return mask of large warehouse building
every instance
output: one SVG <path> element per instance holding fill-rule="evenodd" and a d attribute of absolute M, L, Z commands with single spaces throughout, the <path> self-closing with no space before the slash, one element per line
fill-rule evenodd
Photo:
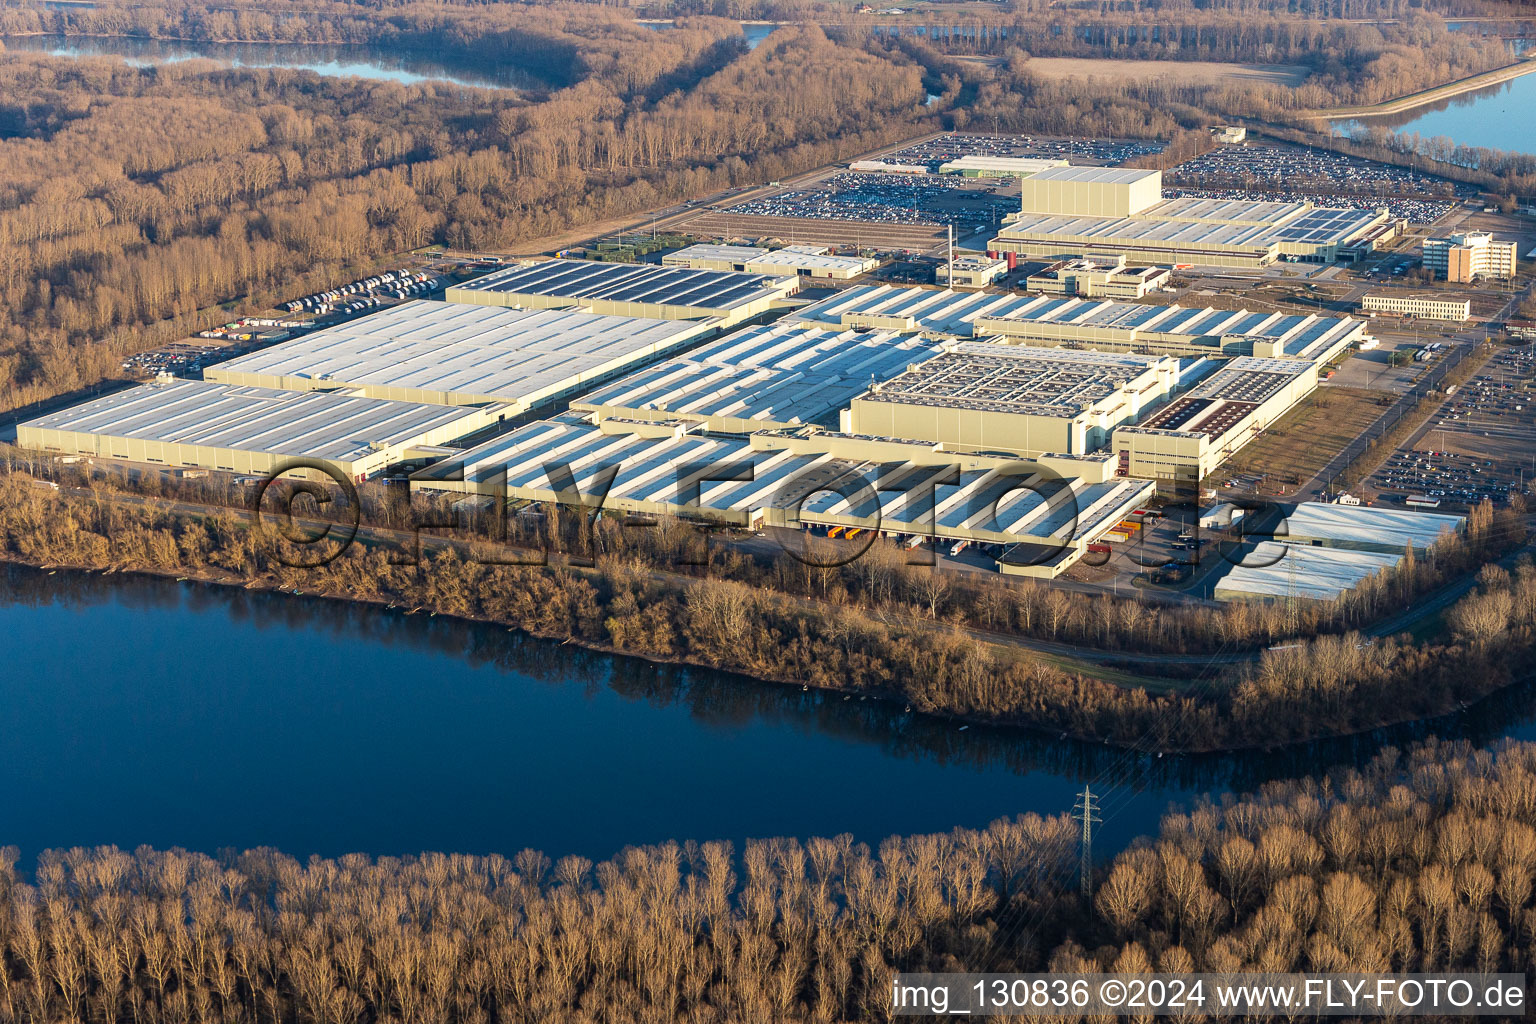
<path fill-rule="evenodd" d="M 891 333 L 816 329 L 783 323 L 751 328 L 721 338 L 680 357 L 640 370 L 573 402 L 572 408 L 595 413 L 599 421 L 611 417 L 692 422 L 711 430 L 744 433 L 762 429 L 814 423 L 834 424 L 840 411 L 872 382 L 885 380 L 939 352 L 938 343 Z"/>
<path fill-rule="evenodd" d="M 560 260 L 548 260 L 507 268 L 445 290 L 445 300 L 454 303 L 534 309 L 575 307 L 598 314 L 673 320 L 715 318 L 728 326 L 762 315 L 800 288 L 799 278 L 688 269 L 651 265 Z"/>
<path fill-rule="evenodd" d="M 1387 220 L 1387 211 L 1315 207 L 1309 202 L 1276 202 L 1189 198 L 1162 199 L 1161 171 L 1114 168 L 1065 167 L 1043 171 L 1021 181 L 1021 211 L 989 245 L 989 249 L 1035 256 L 1123 257 L 1133 263 L 1262 266 L 1281 258 L 1332 263 L 1353 243 Z"/>
<path fill-rule="evenodd" d="M 441 445 L 495 423 L 507 410 L 505 406 L 459 407 L 375 399 L 348 392 L 299 392 L 176 379 L 161 383 L 141 385 L 18 425 L 18 446 L 45 452 L 185 468 L 264 474 L 294 459 L 321 461 L 353 480 L 362 480 L 407 457 L 412 448 Z"/>
<path fill-rule="evenodd" d="M 1143 481 L 1066 479 L 1029 460 L 1001 454 L 935 462 L 866 461 L 834 454 L 837 445 L 878 441 L 817 433 L 761 432 L 744 438 L 692 433 L 688 424 L 649 424 L 638 433 L 614 419 L 595 426 L 575 412 L 527 425 L 412 476 L 412 489 L 490 495 L 517 500 L 597 504 L 607 511 L 697 518 L 739 527 L 836 528 L 898 536 L 1038 547 L 1042 556 L 1015 565 L 1010 571 L 1052 577 L 1151 495 L 1151 485 Z"/>
<path fill-rule="evenodd" d="M 1317 388 L 1317 365 L 1294 360 L 1245 357 L 1235 359 L 1138 425 L 1121 427 L 1114 432 L 1113 443 L 1121 475 L 1154 480 L 1164 489 L 1194 494 L 1197 484 Z"/>
<path fill-rule="evenodd" d="M 294 390 L 332 389 L 345 386 L 375 398 L 456 405 L 502 402 L 519 414 L 716 334 L 719 322 L 594 315 L 576 310 L 521 310 L 444 302 L 414 301 L 206 368 L 203 376 L 209 381 Z"/>
<path fill-rule="evenodd" d="M 1217 355 L 1296 359 L 1321 364 L 1336 359 L 1366 338 L 1366 322 L 1358 319 L 1234 310 L 1041 297 L 984 311 L 971 319 L 972 333 L 977 336 L 991 335 L 1028 345 L 1072 345 L 1109 351 L 1185 356 Z"/>
<path fill-rule="evenodd" d="M 1004 451 L 1034 456 L 1050 453 L 1084 455 L 1105 445 L 1116 427 L 1133 422 L 1169 394 L 1179 379 L 1177 359 L 970 343 L 951 343 L 940 354 L 883 383 L 875 384 L 851 403 L 844 429 L 853 434 L 937 441 L 956 451 Z"/>
<path fill-rule="evenodd" d="M 1352 589 L 1371 576 L 1400 564 L 1409 546 L 1420 555 L 1459 530 L 1464 520 L 1459 516 L 1358 506 L 1305 502 L 1297 505 L 1272 528 L 1272 535 L 1258 541 L 1216 579 L 1214 593 L 1217 600 L 1274 599 L 1331 600 Z"/>

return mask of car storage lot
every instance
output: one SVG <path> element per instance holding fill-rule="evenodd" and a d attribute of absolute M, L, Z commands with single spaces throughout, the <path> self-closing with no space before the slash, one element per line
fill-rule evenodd
<path fill-rule="evenodd" d="M 1527 493 L 1536 474 L 1536 389 L 1536 353 L 1529 345 L 1502 350 L 1489 360 L 1480 372 L 1458 388 L 1445 403 L 1438 417 L 1423 431 L 1411 450 L 1395 453 L 1369 482 L 1381 494 L 1399 499 L 1421 494 L 1452 506 L 1476 504 L 1486 498 L 1502 503 L 1513 493 Z"/>
<path fill-rule="evenodd" d="M 927 164 L 932 169 L 946 161 L 969 155 L 996 157 L 1028 157 L 1066 159 L 1075 164 L 1119 164 L 1140 156 L 1154 155 L 1163 151 L 1164 143 L 1158 141 L 1075 138 L 974 133 L 951 133 L 886 155 L 881 158 L 894 163 Z"/>
<path fill-rule="evenodd" d="M 1413 170 L 1313 148 L 1271 143 L 1252 143 L 1243 145 L 1218 147 L 1171 170 L 1166 176 L 1171 187 L 1192 188 L 1236 188 L 1252 199 L 1255 192 L 1312 191 L 1336 197 L 1338 193 L 1387 197 L 1412 197 L 1445 200 L 1465 199 L 1477 194 L 1477 188 Z"/>

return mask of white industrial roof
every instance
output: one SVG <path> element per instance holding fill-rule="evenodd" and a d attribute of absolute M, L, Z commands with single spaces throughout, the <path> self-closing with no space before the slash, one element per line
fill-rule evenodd
<path fill-rule="evenodd" d="M 1128 184 L 1154 177 L 1160 178 L 1161 172 L 1154 169 L 1145 169 L 1110 167 L 1057 166 L 1040 170 L 1031 177 L 1031 181 L 1054 181 L 1115 184 Z"/>
<path fill-rule="evenodd" d="M 853 325 L 859 316 L 911 317 L 911 330 L 961 337 L 971 337 L 973 320 L 982 316 L 1002 316 L 1017 308 L 1030 305 L 1035 299 L 1027 296 L 1001 295 L 970 291 L 880 285 L 848 288 L 792 314 L 800 322 L 812 325 Z"/>
<path fill-rule="evenodd" d="M 315 391 L 297 392 L 178 379 L 168 383 L 141 385 L 26 422 L 23 427 L 131 438 L 144 441 L 228 449 L 349 462 L 367 455 L 375 444 L 400 445 L 461 420 L 477 419 L 483 412 L 460 407 L 382 400 L 345 393 Z"/>
<path fill-rule="evenodd" d="M 824 251 L 817 253 L 795 248 L 785 248 L 748 260 L 755 273 L 764 268 L 782 268 L 793 271 L 801 268 L 850 271 L 855 272 L 861 271 L 877 262 L 856 256 L 827 255 Z"/>
<path fill-rule="evenodd" d="M 1295 545 L 1316 539 L 1326 543 L 1360 545 L 1402 553 L 1410 542 L 1418 552 L 1426 550 L 1438 540 L 1454 533 L 1463 521 L 1459 515 L 1390 509 L 1371 506 L 1353 506 L 1315 502 L 1304 502 L 1297 505 L 1276 530 L 1276 536 L 1288 538 Z"/>
<path fill-rule="evenodd" d="M 743 263 L 770 253 L 770 249 L 761 247 L 713 244 L 695 244 L 663 256 L 663 263 L 701 260 L 736 263 Z"/>
<path fill-rule="evenodd" d="M 527 403 L 580 380 L 608 374 L 646 358 L 670 351 L 703 333 L 700 322 L 597 315 L 573 310 L 527 310 L 416 300 L 208 368 L 211 380 L 234 373 L 297 377 L 374 388 L 393 388 L 440 392 L 448 402 L 494 399 Z"/>
<path fill-rule="evenodd" d="M 967 170 L 990 171 L 1023 176 L 1032 175 L 1048 168 L 1068 166 L 1066 160 L 1047 158 L 990 156 L 979 154 L 968 154 L 946 162 L 940 166 L 940 172 L 951 173 Z"/>
<path fill-rule="evenodd" d="M 1214 588 L 1217 598 L 1261 598 L 1288 599 L 1293 593 L 1298 599 L 1331 600 L 1379 572 L 1396 565 L 1404 554 L 1301 546 L 1265 540 L 1256 545 L 1215 580 Z"/>
<path fill-rule="evenodd" d="M 558 492 L 573 485 L 580 496 L 600 493 L 602 476 L 619 467 L 605 493 L 609 502 L 632 501 L 735 513 L 739 519 L 762 508 L 796 508 L 803 522 L 833 523 L 855 521 L 885 529 L 953 536 L 972 530 L 994 533 L 1000 541 L 1030 538 L 1065 541 L 1096 535 L 1110 520 L 1121 518 L 1152 490 L 1150 482 L 1120 479 L 1095 485 L 1043 475 L 1025 459 L 1013 471 L 994 469 L 956 474 L 952 465 L 884 465 L 752 446 L 749 439 L 687 434 L 657 438 L 624 433 L 607 434 L 572 413 L 519 428 L 415 475 L 413 480 L 429 487 L 433 478 L 477 484 L 492 482 L 499 488 Z M 750 465 L 750 479 L 712 480 L 727 465 L 738 472 Z M 869 485 L 849 487 L 849 498 L 828 489 L 844 479 Z"/>
<path fill-rule="evenodd" d="M 889 332 L 861 332 L 810 328 L 784 323 L 736 332 L 682 356 L 631 374 L 572 403 L 576 408 L 593 409 L 601 407 L 664 411 L 681 417 L 748 419 L 777 424 L 821 422 L 840 409 L 873 382 L 885 380 L 938 352 L 938 343 Z"/>

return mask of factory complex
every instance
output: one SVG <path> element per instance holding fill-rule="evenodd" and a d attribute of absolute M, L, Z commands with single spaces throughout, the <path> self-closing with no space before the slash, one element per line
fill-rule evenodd
<path fill-rule="evenodd" d="M 988 245 L 990 250 L 1039 257 L 1121 258 L 1134 263 L 1263 266 L 1282 258 L 1325 263 L 1358 256 L 1396 233 L 1379 230 L 1389 222 L 1386 210 L 1317 207 L 1311 203 L 1185 198 L 1163 199 L 1160 170 L 1069 166 L 1043 170 L 1021 181 L 1021 210 Z"/>
<path fill-rule="evenodd" d="M 1159 170 L 1071 166 L 1063 160 L 975 155 L 943 163 L 942 173 L 1017 180 L 1022 207 L 982 255 L 950 256 L 938 273 L 945 288 L 855 284 L 879 262 L 814 246 L 687 245 L 645 264 L 562 259 L 521 260 L 446 288 L 443 301 L 409 301 L 206 367 L 203 381 L 161 380 L 21 424 L 19 443 L 39 451 L 235 473 L 272 473 L 290 459 L 314 460 L 356 481 L 387 474 L 413 491 L 568 504 L 637 516 L 668 515 L 737 529 L 793 531 L 982 547 L 1003 573 L 1051 578 L 1136 528 L 1139 512 L 1158 492 L 1196 494 L 1220 467 L 1314 392 L 1325 369 L 1369 341 L 1365 319 L 1142 302 L 1172 278 L 1167 264 L 1263 265 L 1281 259 L 1328 261 L 1394 231 L 1383 210 L 1329 209 L 1309 203 L 1163 197 Z M 1347 553 L 1306 578 L 1307 597 L 1329 597 L 1454 529 L 1456 517 L 1355 520 L 1305 506 L 1285 522 L 1290 546 L 1339 548 Z M 1217 597 L 1264 596 L 1275 584 L 1259 570 L 1237 569 L 1222 578 Z M 983 290 L 1017 268 L 1018 254 L 1051 258 L 1019 294 Z"/>

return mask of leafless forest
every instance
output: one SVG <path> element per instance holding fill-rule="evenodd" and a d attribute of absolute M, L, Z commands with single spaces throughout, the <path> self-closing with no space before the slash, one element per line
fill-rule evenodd
<path fill-rule="evenodd" d="M 1139 14 L 1064 8 L 1043 19 L 1030 0 L 981 19 L 969 14 L 927 37 L 876 33 L 868 20 L 809 4 L 646 8 L 682 20 L 664 34 L 637 26 L 632 9 L 586 4 L 467 6 L 406 3 L 375 8 L 346 3 L 126 5 L 105 0 L 91 8 L 0 7 L 0 36 L 59 32 L 210 41 L 362 42 L 502 62 L 524 68 L 547 87 L 521 92 L 331 79 L 288 70 L 224 69 L 200 62 L 134 68 L 115 61 L 0 52 L 0 407 L 22 406 L 114 375 L 123 356 L 324 285 L 396 252 L 434 242 L 469 248 L 505 247 L 734 186 L 781 178 L 934 129 L 973 129 L 1122 137 L 1176 137 L 1232 110 L 1278 119 L 1326 101 L 1365 102 L 1496 65 L 1503 44 L 1447 31 L 1436 17 L 1405 10 L 1398 0 L 1354 0 L 1314 12 L 1266 2 L 1164 6 L 1155 25 Z M 1298 88 L 1047 81 L 1029 73 L 1031 54 L 1298 62 L 1312 73 Z M 730 15 L 804 16 L 748 54 Z M 1485 155 L 1479 166 L 1511 188 L 1533 169 Z M 1367 16 L 1397 19 L 1372 26 L 1338 19 Z M 956 60 L 955 53 L 995 55 L 990 63 Z"/>
<path fill-rule="evenodd" d="M 525 851 L 511 858 L 435 854 L 374 860 L 360 855 L 302 863 L 268 849 L 214 857 L 178 851 L 83 849 L 47 853 L 25 881 L 11 849 L 0 857 L 0 1020 L 335 1022 L 574 1022 L 877 1021 L 889 1019 L 889 977 L 894 970 L 1209 971 L 1531 971 L 1536 918 L 1531 886 L 1536 863 L 1536 746 L 1518 743 L 1493 752 L 1431 744 L 1382 754 L 1362 770 L 1287 783 L 1166 816 L 1160 828 L 1099 868 L 1091 907 L 1077 896 L 1075 826 L 1066 817 L 1027 816 L 948 834 L 889 838 L 873 850 L 846 837 L 630 849 L 601 864 Z"/>

